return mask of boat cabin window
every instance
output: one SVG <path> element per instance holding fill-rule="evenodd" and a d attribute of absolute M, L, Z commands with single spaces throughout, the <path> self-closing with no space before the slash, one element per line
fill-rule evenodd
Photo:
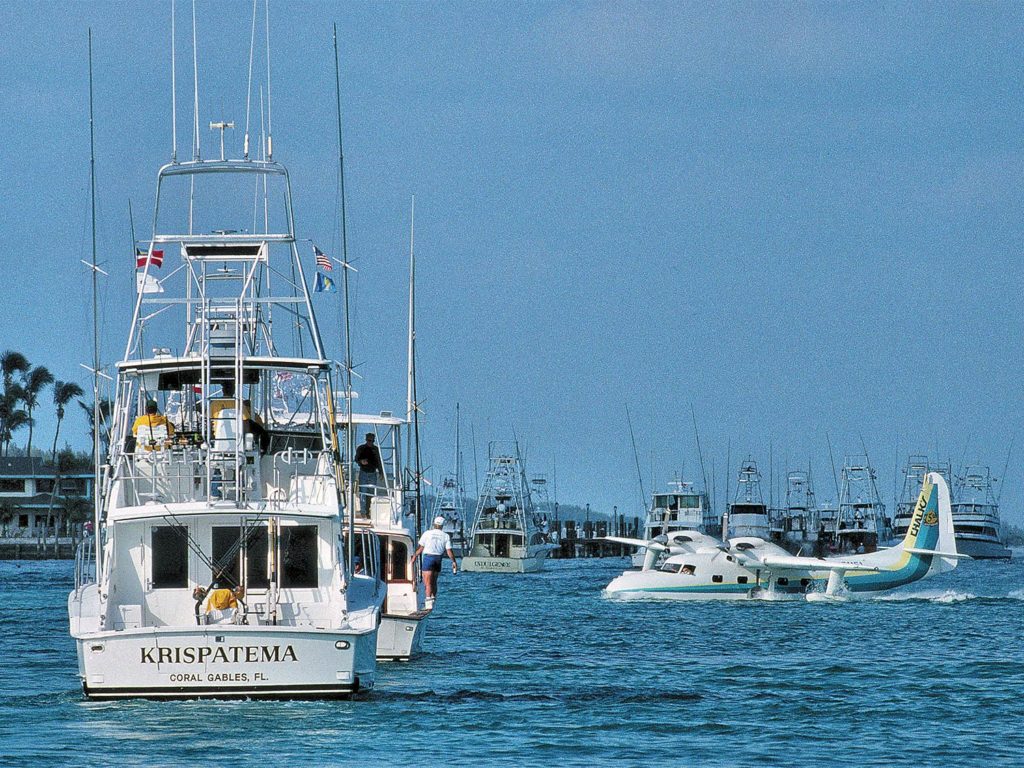
<path fill-rule="evenodd" d="M 405 542 L 399 541 L 391 541 L 389 555 L 390 565 L 389 572 L 391 581 L 409 581 L 409 555 L 408 548 Z"/>
<path fill-rule="evenodd" d="M 737 583 L 740 584 L 744 584 L 748 583 L 748 577 L 746 576 L 738 576 L 737 579 Z"/>
<path fill-rule="evenodd" d="M 243 528 L 235 526 L 214 527 L 212 531 L 212 554 L 213 576 L 223 572 L 231 586 L 244 584 L 247 589 L 265 589 L 269 587 L 268 566 L 268 538 L 267 529 L 264 525 L 247 526 L 244 545 L 241 541 Z M 239 569 L 242 551 L 244 552 L 245 574 L 243 579 Z"/>
<path fill-rule="evenodd" d="M 153 589 L 188 587 L 188 530 L 186 526 L 161 526 L 152 528 L 151 535 L 152 569 L 151 580 Z"/>
<path fill-rule="evenodd" d="M 789 582 L 788 578 L 784 577 L 779 577 L 776 581 L 777 585 L 782 586 L 786 586 L 790 583 Z"/>
<path fill-rule="evenodd" d="M 301 525 L 292 527 L 282 527 L 281 532 L 281 587 L 286 588 L 314 588 L 318 586 L 318 530 L 316 525 Z"/>
<path fill-rule="evenodd" d="M 715 583 L 722 583 L 723 581 L 723 576 L 719 574 L 716 574 L 712 576 L 712 581 Z"/>
<path fill-rule="evenodd" d="M 800 580 L 800 582 L 802 587 L 807 587 L 811 584 L 811 580 L 807 578 L 804 578 Z"/>

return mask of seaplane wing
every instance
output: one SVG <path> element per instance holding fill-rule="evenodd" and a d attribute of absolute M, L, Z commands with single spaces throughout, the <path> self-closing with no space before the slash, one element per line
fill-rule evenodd
<path fill-rule="evenodd" d="M 825 570 L 838 572 L 855 571 L 877 572 L 881 570 L 879 567 L 865 564 L 809 557 L 770 555 L 766 555 L 758 560 L 765 567 L 772 570 L 798 570 L 802 571 Z"/>
<path fill-rule="evenodd" d="M 657 551 L 666 551 L 669 549 L 666 545 L 655 540 L 648 540 L 625 537 L 611 536 L 606 536 L 602 538 L 607 541 L 651 549 Z"/>

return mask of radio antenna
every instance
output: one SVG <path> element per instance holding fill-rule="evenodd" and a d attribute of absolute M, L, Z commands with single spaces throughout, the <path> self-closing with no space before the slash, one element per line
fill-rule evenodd
<path fill-rule="evenodd" d="M 172 163 L 177 163 L 176 119 L 176 55 L 175 32 L 175 18 L 176 14 L 175 7 L 175 0 L 172 0 L 171 5 L 172 16 L 171 21 L 171 65 L 172 87 Z M 133 240 L 133 250 L 134 248 L 134 238 Z"/>
<path fill-rule="evenodd" d="M 253 0 L 253 7 L 251 27 L 250 52 L 249 60 L 247 90 L 245 131 L 243 142 L 243 158 L 249 160 L 250 126 L 251 94 L 252 92 L 252 75 L 254 55 L 255 33 L 257 14 L 258 0 Z"/>

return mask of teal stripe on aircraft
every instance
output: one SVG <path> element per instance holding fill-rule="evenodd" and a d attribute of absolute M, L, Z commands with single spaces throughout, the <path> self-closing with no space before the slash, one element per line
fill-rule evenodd
<path fill-rule="evenodd" d="M 875 573 L 847 576 L 846 581 L 847 587 L 851 592 L 874 591 L 893 589 L 916 581 L 924 577 L 932 565 L 933 555 L 909 554 L 907 562 L 901 568 Z M 910 546 L 917 549 L 933 550 L 937 548 L 940 530 L 938 511 L 938 486 L 933 484 L 929 499 L 919 523 L 920 529 Z M 913 519 L 911 526 L 918 521 Z"/>
<path fill-rule="evenodd" d="M 727 593 L 745 593 L 757 585 L 749 584 L 715 584 L 710 584 L 686 586 L 646 587 L 642 587 L 620 590 L 616 590 L 615 593 L 638 592 L 659 592 L 696 593 L 713 593 L 718 594 Z"/>

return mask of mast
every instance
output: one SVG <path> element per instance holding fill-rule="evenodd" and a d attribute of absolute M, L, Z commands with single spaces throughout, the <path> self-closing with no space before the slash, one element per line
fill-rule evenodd
<path fill-rule="evenodd" d="M 419 536 L 422 529 L 422 495 L 421 491 L 422 481 L 419 426 L 419 412 L 417 396 L 415 335 L 415 268 L 414 233 L 415 196 L 411 200 L 410 225 L 409 278 L 408 345 L 407 411 L 412 422 L 413 428 L 414 458 L 415 473 L 416 535 Z"/>
<path fill-rule="evenodd" d="M 647 507 L 647 498 L 644 490 L 642 473 L 639 460 L 630 412 L 627 403 L 626 408 L 627 419 L 637 472 L 638 478 L 639 488 L 641 496 L 641 507 L 646 515 Z"/>
<path fill-rule="evenodd" d="M 346 441 L 345 456 L 351 468 L 354 459 L 352 365 L 349 289 L 349 264 L 347 250 L 347 238 L 345 198 L 343 143 L 340 92 L 340 73 L 336 24 L 333 25 L 336 91 L 337 127 L 339 159 L 340 207 L 342 234 L 345 350 L 346 421 Z M 345 489 L 346 493 L 345 504 L 348 517 L 347 546 L 347 565 L 349 573 L 353 573 L 354 563 L 354 501 L 353 484 L 350 470 Z M 270 156 L 270 142 L 268 125 L 268 159 Z M 331 403 L 329 407 L 333 411 L 335 404 Z"/>
<path fill-rule="evenodd" d="M 102 573 L 102 552 L 100 532 L 101 516 L 100 489 L 100 412 L 99 389 L 100 357 L 98 327 L 98 279 L 96 217 L 96 195 L 93 82 L 92 34 L 90 26 L 88 32 L 90 159 L 91 244 L 93 353 L 92 369 L 93 377 L 93 492 L 95 549 L 98 574 Z"/>

